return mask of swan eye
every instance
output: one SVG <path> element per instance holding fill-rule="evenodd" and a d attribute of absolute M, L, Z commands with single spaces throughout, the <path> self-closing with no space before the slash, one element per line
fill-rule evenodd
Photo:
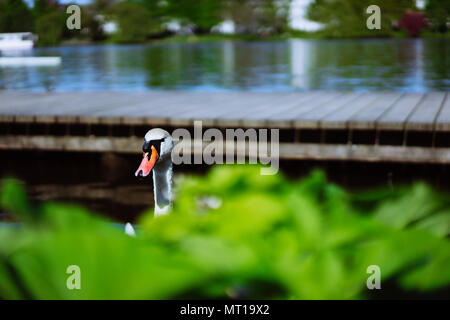
<path fill-rule="evenodd" d="M 143 146 L 142 149 L 144 153 L 147 153 L 151 151 L 151 142 L 149 142 L 145 141 Z"/>
<path fill-rule="evenodd" d="M 146 141 L 145 141 L 142 150 L 143 148 L 143 152 L 146 152 L 151 153 L 151 147 L 153 146 L 160 155 L 161 144 L 164 140 L 164 138 L 162 139 Z"/>

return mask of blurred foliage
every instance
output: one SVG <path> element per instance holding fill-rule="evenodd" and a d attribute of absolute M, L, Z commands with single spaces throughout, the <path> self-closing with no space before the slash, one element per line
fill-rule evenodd
<path fill-rule="evenodd" d="M 44 45 L 54 45 L 59 43 L 62 37 L 65 26 L 65 18 L 56 1 L 48 0 L 35 0 L 33 8 L 29 8 L 24 0 L 0 0 L 0 32 L 35 32 L 38 36 L 39 44 Z"/>
<path fill-rule="evenodd" d="M 269 0 L 241 1 L 236 0 L 225 0 L 225 11 L 224 16 L 235 22 L 238 33 L 245 34 L 261 35 L 278 34 L 285 32 L 288 28 L 288 19 L 291 0 L 277 0 L 279 1 Z"/>
<path fill-rule="evenodd" d="M 81 208 L 45 202 L 40 207 L 29 204 L 21 185 L 10 179 L 4 181 L 1 193 L 1 206 L 22 221 L 23 226 L 0 226 L 0 298 L 15 299 L 26 298 L 49 299 L 153 299 L 176 298 L 278 298 L 301 299 L 351 299 L 368 297 L 366 267 L 377 264 L 381 269 L 381 284 L 392 278 L 406 290 L 428 291 L 448 286 L 450 282 L 450 241 L 450 205 L 448 197 L 438 194 L 423 184 L 393 191 L 380 190 L 353 195 L 328 182 L 322 172 L 316 172 L 299 182 L 289 182 L 281 176 L 260 176 L 259 168 L 242 166 L 215 167 L 206 177 L 183 177 L 178 181 L 176 199 L 172 214 L 155 219 L 151 210 L 142 216 L 136 238 L 125 235 L 122 228 L 101 219 Z M 67 290 L 68 265 L 78 265 L 81 270 L 81 290 Z"/>
<path fill-rule="evenodd" d="M 52 0 L 35 0 L 33 6 L 31 10 L 35 19 L 36 19 L 55 10 L 57 7 L 57 2 Z"/>
<path fill-rule="evenodd" d="M 399 23 L 399 27 L 404 30 L 408 32 L 412 37 L 416 37 L 420 35 L 421 31 L 427 26 L 427 21 L 425 13 L 420 12 L 408 11 L 406 11 L 400 20 Z"/>
<path fill-rule="evenodd" d="M 154 19 L 158 19 L 161 22 L 166 22 L 172 19 L 176 19 L 183 25 L 193 24 L 195 33 L 200 34 L 209 33 L 213 27 L 217 25 L 224 20 L 233 20 L 236 25 L 237 33 L 253 35 L 278 34 L 287 30 L 289 7 L 292 0 L 255 0 L 251 1 L 231 0 L 168 0 L 163 2 L 155 0 L 132 0 L 130 1 L 141 3 L 147 8 Z"/>
<path fill-rule="evenodd" d="M 198 33 L 208 33 L 211 29 L 213 27 L 222 21 L 222 13 L 224 2 L 220 0 L 170 0 L 168 4 L 171 16 L 182 20 L 186 20 L 191 23 L 194 24 Z"/>
<path fill-rule="evenodd" d="M 38 44 L 46 46 L 57 45 L 61 40 L 65 26 L 65 16 L 58 10 L 52 10 L 37 18 L 36 23 L 36 32 L 38 36 Z"/>
<path fill-rule="evenodd" d="M 425 9 L 433 29 L 439 32 L 446 32 L 448 29 L 448 25 L 450 22 L 450 0 L 428 0 Z"/>
<path fill-rule="evenodd" d="M 149 34 L 151 29 L 151 21 L 150 16 L 145 7 L 137 3 L 125 2 L 119 2 L 108 8 L 107 13 L 111 20 L 116 21 L 118 25 L 118 32 L 113 35 L 113 41 L 120 43 L 137 43 L 144 42 Z"/>
<path fill-rule="evenodd" d="M 88 6 L 84 6 L 80 9 L 82 9 L 82 25 L 81 36 L 85 35 L 90 39 L 96 41 L 105 40 L 106 36 L 103 31 L 102 26 L 102 22 L 97 16 L 98 12 L 92 4 Z M 66 29 L 70 34 L 66 34 L 66 38 L 70 38 L 75 33 L 74 30 L 70 30 Z"/>
<path fill-rule="evenodd" d="M 33 27 L 33 18 L 30 10 L 26 4 L 23 0 L 0 0 L 0 32 L 29 32 Z"/>
<path fill-rule="evenodd" d="M 289 17 L 292 0 L 251 0 L 247 1 L 235 0 L 119 0 L 94 0 L 88 4 L 82 5 L 82 30 L 68 30 L 65 26 L 65 19 L 61 19 L 57 27 L 56 11 L 66 18 L 65 9 L 70 3 L 62 5 L 56 0 L 34 0 L 33 7 L 28 7 L 24 0 L 0 0 L 0 32 L 35 31 L 42 40 L 40 44 L 55 44 L 61 40 L 102 41 L 108 38 L 112 42 L 126 43 L 139 42 L 168 37 L 174 34 L 183 35 L 195 34 L 202 35 L 218 31 L 213 28 L 226 20 L 234 21 L 236 34 L 245 40 L 249 37 L 265 38 L 285 36 L 309 38 L 395 37 L 405 36 L 406 32 L 398 33 L 398 21 L 408 9 L 417 10 L 414 0 L 315 0 L 309 5 L 307 15 L 309 19 L 324 24 L 325 29 L 317 32 L 301 32 L 289 29 Z M 424 35 L 446 33 L 450 15 L 450 0 L 428 0 L 425 11 L 431 26 Z M 380 6 L 382 14 L 382 30 L 370 30 L 366 29 L 367 7 L 374 4 Z M 116 34 L 106 35 L 101 27 L 107 22 L 116 22 L 121 30 Z M 173 27 L 178 23 L 180 28 L 177 32 L 167 26 Z M 56 28 L 54 32 L 48 28 Z"/>

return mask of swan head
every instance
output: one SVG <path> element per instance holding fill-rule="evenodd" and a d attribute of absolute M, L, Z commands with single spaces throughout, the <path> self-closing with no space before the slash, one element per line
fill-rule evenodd
<path fill-rule="evenodd" d="M 171 136 L 168 132 L 164 130 L 159 128 L 155 128 L 148 131 L 145 136 L 144 141 L 143 148 L 143 158 L 140 165 L 135 174 L 135 176 L 145 177 L 148 176 L 152 169 L 160 163 L 170 159 L 171 162 L 171 155 L 174 144 Z"/>

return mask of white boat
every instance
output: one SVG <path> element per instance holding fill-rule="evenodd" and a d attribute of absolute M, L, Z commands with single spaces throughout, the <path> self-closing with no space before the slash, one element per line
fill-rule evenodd
<path fill-rule="evenodd" d="M 21 33 L 0 33 L 0 50 L 28 50 L 34 47 L 37 37 L 33 33 L 29 32 L 25 32 Z"/>
<path fill-rule="evenodd" d="M 41 57 L 25 56 L 20 57 L 0 57 L 0 67 L 31 66 L 56 66 L 61 64 L 61 57 Z"/>

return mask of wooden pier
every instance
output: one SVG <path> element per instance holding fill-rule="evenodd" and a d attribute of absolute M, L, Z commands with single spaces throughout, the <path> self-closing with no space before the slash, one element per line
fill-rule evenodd
<path fill-rule="evenodd" d="M 238 91 L 213 93 L 172 91 L 126 92 L 36 92 L 0 91 L 0 150 L 53 150 L 60 151 L 138 153 L 142 144 L 143 134 L 152 127 L 161 127 L 171 131 L 179 127 L 192 129 L 194 121 L 201 120 L 204 128 L 265 128 L 280 129 L 280 157 L 287 159 L 307 159 L 439 163 L 450 163 L 450 92 L 434 92 L 422 94 L 394 92 L 291 92 L 267 93 Z"/>

